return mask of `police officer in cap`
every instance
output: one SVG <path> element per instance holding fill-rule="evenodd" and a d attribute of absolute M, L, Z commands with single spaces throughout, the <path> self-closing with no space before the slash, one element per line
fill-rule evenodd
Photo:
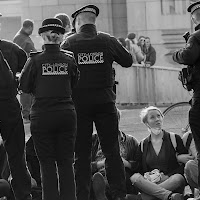
<path fill-rule="evenodd" d="M 73 164 L 74 152 L 74 147 L 76 131 L 76 114 L 73 102 L 71 97 L 72 89 L 77 83 L 79 75 L 77 66 L 73 56 L 66 51 L 60 49 L 60 43 L 65 32 L 61 20 L 54 18 L 48 18 L 43 21 L 41 27 L 38 32 L 44 41 L 44 51 L 31 54 L 22 72 L 20 79 L 20 88 L 23 92 L 33 94 L 33 103 L 30 116 L 31 118 L 31 131 L 36 151 L 40 164 L 42 180 L 42 184 L 43 200 L 76 200 Z"/>
<path fill-rule="evenodd" d="M 113 62 L 115 61 L 125 68 L 132 66 L 132 57 L 124 47 L 114 37 L 102 32 L 97 32 L 96 25 L 95 26 L 96 19 L 99 14 L 99 9 L 94 5 L 86 5 L 72 14 L 72 19 L 74 17 L 76 33 L 68 37 L 66 41 L 61 46 L 62 48 L 73 52 L 80 71 L 80 79 L 78 85 L 73 91 L 73 98 L 77 112 L 77 135 L 75 149 L 75 174 L 77 190 L 77 200 L 88 200 L 89 198 L 90 183 L 91 179 L 91 170 L 90 166 L 91 160 L 91 151 L 93 127 L 93 121 L 97 130 L 103 152 L 106 158 L 105 164 L 107 179 L 114 199 L 118 199 L 125 196 L 126 192 L 124 166 L 119 153 L 118 132 L 118 124 L 117 111 L 115 103 L 116 96 L 113 91 L 114 79 L 112 67 Z"/>
<path fill-rule="evenodd" d="M 198 172 L 199 170 L 198 183 L 200 187 L 200 1 L 199 1 L 192 4 L 188 7 L 187 11 L 191 13 L 191 18 L 193 22 L 196 26 L 195 28 L 195 32 L 190 35 L 188 39 L 187 43 L 185 47 L 173 53 L 173 60 L 178 63 L 186 65 L 193 66 L 192 73 L 192 81 L 193 95 L 192 100 L 191 102 L 192 106 L 189 112 L 189 122 L 190 126 L 194 139 L 196 147 L 198 154 Z"/>

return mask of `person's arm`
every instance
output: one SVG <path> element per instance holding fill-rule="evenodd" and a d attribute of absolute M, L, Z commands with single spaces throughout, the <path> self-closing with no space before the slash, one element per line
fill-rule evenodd
<path fill-rule="evenodd" d="M 127 135 L 126 134 L 126 139 L 125 143 L 127 151 L 127 154 L 126 159 L 123 160 L 126 160 L 126 161 L 124 161 L 125 163 L 125 168 L 126 166 L 132 170 L 134 168 L 136 156 L 136 152 L 139 145 L 137 140 L 133 136 Z M 126 162 L 127 161 L 127 163 Z"/>
<path fill-rule="evenodd" d="M 133 61 L 132 56 L 125 47 L 124 47 L 119 43 L 115 37 L 110 37 L 109 41 L 108 39 L 110 51 L 113 57 L 113 60 L 119 64 L 123 67 L 126 67 L 127 68 L 132 66 Z"/>
<path fill-rule="evenodd" d="M 71 65 L 72 63 L 71 79 L 71 86 L 72 88 L 76 87 L 76 86 L 78 83 L 78 81 L 80 77 L 80 70 L 79 72 L 78 67 L 74 58 L 73 56 L 72 60 Z"/>
<path fill-rule="evenodd" d="M 34 64 L 34 62 L 32 58 L 29 58 L 26 63 L 19 78 L 19 90 L 20 90 L 25 93 L 32 93 L 34 88 L 34 80 L 36 73 L 36 68 Z"/>
<path fill-rule="evenodd" d="M 133 160 L 132 165 L 132 171 L 134 172 L 138 172 L 142 174 L 143 174 L 142 158 L 143 152 L 141 150 L 141 141 L 139 145 L 137 148 L 135 155 L 135 160 Z"/>
<path fill-rule="evenodd" d="M 150 65 L 151 66 L 153 66 L 155 64 L 156 60 L 156 52 L 154 48 L 152 46 L 152 52 L 150 54 L 150 59 L 149 57 Z"/>
<path fill-rule="evenodd" d="M 180 64 L 188 65 L 192 65 L 196 63 L 199 58 L 200 52 L 199 43 L 198 39 L 194 36 L 192 35 L 189 39 L 185 47 L 178 50 L 174 52 L 172 57 L 174 61 Z"/>
<path fill-rule="evenodd" d="M 34 43 L 30 40 L 31 41 L 27 41 L 24 49 L 27 54 L 29 55 L 30 52 L 37 52 L 37 51 L 34 46 Z"/>
<path fill-rule="evenodd" d="M 178 134 L 175 135 L 176 139 L 177 146 L 176 148 L 176 152 L 177 156 L 183 154 L 187 154 L 187 149 L 184 147 L 183 142 L 181 138 Z M 173 170 L 169 173 L 166 175 L 170 176 L 174 174 L 184 174 L 184 164 L 179 164 L 177 168 Z"/>
<path fill-rule="evenodd" d="M 16 44 L 14 42 L 13 44 L 13 49 L 16 54 L 18 59 L 18 63 L 16 68 L 18 73 L 22 73 L 21 72 L 27 60 L 27 56 L 24 50 Z"/>
<path fill-rule="evenodd" d="M 135 45 L 135 50 L 137 62 L 140 63 L 143 61 L 144 61 L 144 55 L 143 55 L 141 50 L 139 46 Z"/>

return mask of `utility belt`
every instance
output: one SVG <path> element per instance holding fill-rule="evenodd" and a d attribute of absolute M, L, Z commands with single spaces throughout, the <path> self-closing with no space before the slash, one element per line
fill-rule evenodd
<path fill-rule="evenodd" d="M 179 73 L 178 78 L 181 82 L 184 88 L 185 89 L 189 91 L 192 91 L 190 90 L 194 89 L 194 79 L 193 74 L 194 70 L 194 66 L 186 66 L 188 67 L 184 67 Z"/>

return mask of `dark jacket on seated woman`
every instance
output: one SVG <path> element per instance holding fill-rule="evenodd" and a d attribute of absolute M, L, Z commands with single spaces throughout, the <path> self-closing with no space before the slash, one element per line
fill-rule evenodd
<path fill-rule="evenodd" d="M 163 137 L 163 141 L 162 146 L 160 151 L 157 156 L 156 154 L 151 143 L 151 135 L 145 138 L 143 142 L 141 142 L 139 146 L 137 151 L 136 158 L 137 163 L 135 167 L 134 171 L 139 172 L 142 174 L 149 171 L 149 172 L 153 170 L 154 169 L 158 169 L 166 175 L 170 176 L 174 174 L 184 174 L 184 165 L 177 162 L 176 154 L 182 154 L 187 153 L 187 151 L 183 144 L 181 137 L 179 135 L 175 134 L 176 142 L 177 146 L 175 151 L 175 149 L 170 138 L 170 134 L 168 132 L 164 131 Z M 143 145 L 143 147 L 140 146 Z M 143 148 L 143 153 L 142 151 Z"/>

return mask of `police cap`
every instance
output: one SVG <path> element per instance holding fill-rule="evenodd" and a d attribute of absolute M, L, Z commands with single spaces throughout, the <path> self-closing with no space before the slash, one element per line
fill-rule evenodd
<path fill-rule="evenodd" d="M 96 18 L 99 14 L 99 8 L 94 5 L 90 4 L 88 5 L 87 5 L 75 11 L 71 16 L 72 18 L 76 18 L 77 15 L 84 12 L 90 12 L 95 14 L 96 16 Z"/>
<path fill-rule="evenodd" d="M 65 33 L 65 29 L 63 28 L 63 24 L 61 20 L 57 18 L 49 18 L 45 19 L 42 23 L 42 27 L 39 28 L 38 33 L 40 34 L 47 31 L 52 30 L 57 32 L 63 34 Z"/>
<path fill-rule="evenodd" d="M 192 13 L 196 10 L 200 8 L 200 1 L 198 1 L 193 3 L 188 7 L 187 11 Z"/>

